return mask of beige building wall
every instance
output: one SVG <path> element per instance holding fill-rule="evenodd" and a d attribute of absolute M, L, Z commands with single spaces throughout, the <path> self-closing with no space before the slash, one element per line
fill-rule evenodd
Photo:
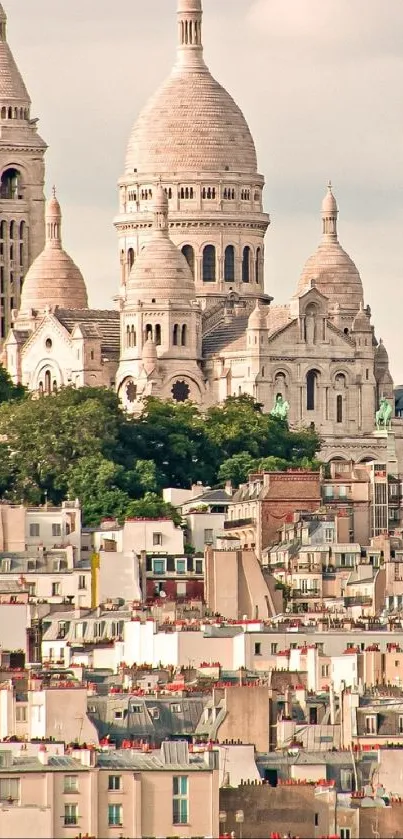
<path fill-rule="evenodd" d="M 245 744 L 255 744 L 256 752 L 266 752 L 269 747 L 270 725 L 270 702 L 268 688 L 264 686 L 247 686 L 236 686 L 224 689 L 224 701 L 226 712 L 225 719 L 218 729 L 218 738 L 221 743 L 227 740 L 240 740 Z M 219 699 L 219 693 L 214 689 L 213 700 Z"/>

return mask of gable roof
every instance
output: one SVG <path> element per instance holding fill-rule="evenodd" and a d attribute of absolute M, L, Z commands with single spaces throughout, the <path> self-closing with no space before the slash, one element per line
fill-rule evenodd
<path fill-rule="evenodd" d="M 229 323 L 221 323 L 207 335 L 203 339 L 203 356 L 210 356 L 215 354 L 241 338 L 245 335 L 248 325 L 248 316 L 243 316 L 234 317 Z"/>
<path fill-rule="evenodd" d="M 103 354 L 115 360 L 119 358 L 120 348 L 120 313 L 116 310 L 76 310 L 56 309 L 54 314 L 57 319 L 67 330 L 71 335 L 77 325 L 79 326 L 84 337 L 101 337 L 101 348 Z"/>

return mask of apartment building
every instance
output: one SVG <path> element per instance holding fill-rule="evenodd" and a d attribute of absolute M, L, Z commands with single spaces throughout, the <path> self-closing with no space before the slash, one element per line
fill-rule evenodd
<path fill-rule="evenodd" d="M 219 836 L 219 775 L 213 753 L 206 752 L 202 755 L 190 754 L 186 743 L 163 743 L 159 752 L 147 753 L 123 750 L 119 752 L 96 752 L 85 748 L 73 750 L 68 754 L 50 755 L 45 744 L 38 752 L 37 756 L 24 757 L 23 751 L 17 756 L 5 748 L 0 753 L 0 837 L 24 838 L 28 835 L 34 839 L 57 839 L 61 837 L 90 836 L 115 837 L 124 836 L 128 839 L 140 839 L 145 836 Z"/>

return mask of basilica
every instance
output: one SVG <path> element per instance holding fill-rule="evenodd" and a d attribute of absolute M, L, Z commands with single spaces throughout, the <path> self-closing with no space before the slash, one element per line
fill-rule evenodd
<path fill-rule="evenodd" d="M 376 337 L 358 268 L 339 242 L 339 210 L 331 183 L 318 207 L 318 245 L 305 264 L 290 301 L 277 305 L 265 290 L 264 264 L 266 236 L 271 220 L 264 207 L 264 177 L 259 171 L 254 142 L 243 114 L 228 92 L 213 78 L 203 57 L 202 0 L 177 0 L 177 54 L 172 72 L 139 114 L 129 138 L 124 170 L 118 184 L 118 210 L 114 220 L 118 241 L 117 309 L 90 310 L 84 277 L 62 245 L 62 211 L 55 193 L 44 207 L 44 158 L 46 146 L 37 133 L 37 121 L 30 116 L 31 102 L 7 42 L 6 16 L 0 5 L 0 215 L 0 300 L 3 361 L 13 379 L 37 393 L 50 393 L 64 386 L 103 386 L 115 388 L 127 412 L 139 413 L 146 396 L 193 402 L 202 410 L 233 395 L 250 394 L 269 412 L 280 395 L 288 405 L 291 428 L 315 427 L 323 439 L 323 459 L 387 462 L 390 472 L 403 466 L 403 421 L 394 418 L 391 430 L 375 431 L 375 413 L 382 398 L 395 405 L 386 347 Z"/>

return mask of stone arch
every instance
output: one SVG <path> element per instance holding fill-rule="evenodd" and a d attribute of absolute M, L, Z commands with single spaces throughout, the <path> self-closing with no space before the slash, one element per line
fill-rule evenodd
<path fill-rule="evenodd" d="M 235 246 L 231 244 L 226 246 L 224 256 L 224 282 L 235 282 Z"/>
<path fill-rule="evenodd" d="M 320 378 L 320 371 L 315 368 L 311 368 L 306 375 L 306 411 L 314 411 L 317 409 L 318 395 L 318 386 Z"/>
<path fill-rule="evenodd" d="M 203 282 L 216 282 L 216 248 L 213 244 L 208 244 L 203 247 L 202 264 L 202 276 Z"/>
<path fill-rule="evenodd" d="M 22 184 L 22 177 L 20 169 L 13 166 L 8 166 L 2 173 L 0 187 L 0 196 L 2 199 L 15 200 L 22 198 L 21 190 Z"/>
<path fill-rule="evenodd" d="M 182 246 L 181 250 L 188 264 L 193 276 L 194 276 L 195 272 L 195 254 L 193 246 L 188 244 Z"/>

